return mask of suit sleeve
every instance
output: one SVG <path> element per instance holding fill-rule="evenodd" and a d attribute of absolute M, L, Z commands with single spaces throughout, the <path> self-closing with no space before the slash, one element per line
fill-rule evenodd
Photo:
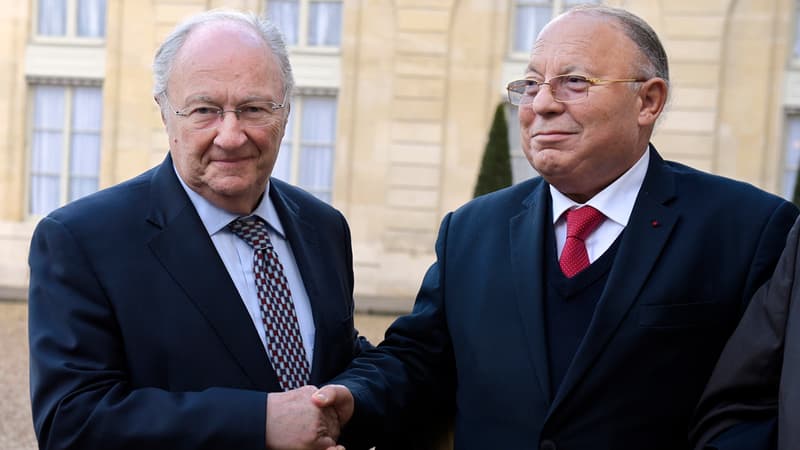
<path fill-rule="evenodd" d="M 436 246 L 437 261 L 426 272 L 411 313 L 396 320 L 388 329 L 384 341 L 374 350 L 366 351 L 353 361 L 346 372 L 330 382 L 334 384 L 343 384 L 349 388 L 355 398 L 355 413 L 347 428 L 363 436 L 374 436 L 380 444 L 390 435 L 394 445 L 383 445 L 379 448 L 397 448 L 400 437 L 409 435 L 408 429 L 414 429 L 419 440 L 435 439 L 443 420 L 447 418 L 454 390 L 454 367 L 452 351 L 445 315 L 444 287 L 445 253 L 450 215 L 443 220 Z M 431 424 L 427 429 L 419 428 L 423 423 Z M 410 448 L 420 448 L 417 440 Z"/>
<path fill-rule="evenodd" d="M 212 388 L 198 392 L 171 392 L 156 388 L 133 388 L 128 377 L 122 335 L 116 324 L 115 311 L 81 246 L 66 227 L 56 220 L 44 218 L 33 234 L 29 258 L 30 272 L 29 308 L 30 380 L 34 425 L 40 449 L 217 449 L 221 448 L 264 449 L 265 442 L 266 393 L 226 388 Z"/>
<path fill-rule="evenodd" d="M 772 278 L 759 289 L 753 297 L 740 323 L 726 345 L 697 408 L 694 425 L 690 437 L 695 449 L 715 448 L 721 450 L 769 448 L 774 437 L 774 420 L 777 416 L 778 394 L 782 367 L 785 335 L 790 303 L 800 292 L 793 284 L 797 276 L 798 240 L 800 225 L 798 220 L 791 230 L 787 241 Z"/>

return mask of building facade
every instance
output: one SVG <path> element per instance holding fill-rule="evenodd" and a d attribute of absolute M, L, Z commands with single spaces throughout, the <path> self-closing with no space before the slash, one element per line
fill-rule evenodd
<path fill-rule="evenodd" d="M 196 12 L 221 6 L 269 14 L 285 33 L 297 82 L 289 124 L 274 175 L 301 186 L 340 209 L 350 220 L 354 249 L 357 305 L 363 309 L 408 310 L 425 269 L 434 260 L 433 245 L 441 217 L 471 197 L 494 109 L 505 98 L 504 85 L 522 75 L 530 46 L 539 29 L 554 15 L 579 1 L 567 0 L 2 0 L 0 15 L 0 229 L 0 297 L 24 298 L 28 275 L 26 262 L 29 238 L 37 221 L 50 210 L 75 198 L 132 177 L 163 160 L 168 144 L 152 94 L 151 63 L 155 48 L 178 21 Z M 800 161 L 800 44 L 795 0 L 609 0 L 604 3 L 632 10 L 651 23 L 662 38 L 671 60 L 672 99 L 653 141 L 663 155 L 707 171 L 747 181 L 766 190 L 791 198 Z M 519 180 L 534 175 L 520 151 L 515 112 L 508 107 L 514 179 Z"/>

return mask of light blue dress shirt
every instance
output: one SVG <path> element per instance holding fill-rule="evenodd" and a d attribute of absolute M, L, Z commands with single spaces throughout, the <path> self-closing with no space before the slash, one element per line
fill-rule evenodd
<path fill-rule="evenodd" d="M 253 269 L 254 249 L 246 242 L 227 229 L 228 224 L 241 216 L 226 211 L 212 204 L 186 185 L 178 175 L 184 189 L 187 193 L 238 291 L 262 342 L 266 352 L 266 335 L 261 315 L 260 300 L 258 299 Z M 252 214 L 265 220 L 269 226 L 268 233 L 271 241 L 281 263 L 291 291 L 306 357 L 311 368 L 313 360 L 315 329 L 310 302 L 294 256 L 285 234 L 277 212 L 268 194 L 270 185 L 268 183 L 261 201 Z"/>

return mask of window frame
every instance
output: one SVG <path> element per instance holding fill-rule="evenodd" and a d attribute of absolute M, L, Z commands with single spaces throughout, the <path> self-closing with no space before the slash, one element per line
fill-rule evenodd
<path fill-rule="evenodd" d="M 283 138 L 289 141 L 291 152 L 291 159 L 288 163 L 289 171 L 289 179 L 283 180 L 307 191 L 319 199 L 332 204 L 333 198 L 335 175 L 337 139 L 339 122 L 339 97 L 337 91 L 326 89 L 299 89 L 292 95 L 291 106 L 291 118 L 292 122 L 291 135 L 287 135 Z M 335 115 L 334 134 L 330 143 L 331 153 L 331 165 L 330 169 L 331 179 L 330 185 L 324 190 L 314 189 L 301 183 L 300 179 L 302 152 L 303 146 L 309 144 L 302 139 L 303 124 L 302 119 L 305 100 L 310 97 L 329 97 L 335 104 Z M 329 200 L 319 197 L 320 192 L 328 195 Z M 310 145 L 327 146 L 319 143 L 312 143 Z"/>
<path fill-rule="evenodd" d="M 24 196 L 24 206 L 25 216 L 31 218 L 38 218 L 51 212 L 47 211 L 42 214 L 36 213 L 32 210 L 32 200 L 31 195 L 33 171 L 34 134 L 37 130 L 35 122 L 35 108 L 36 88 L 41 87 L 59 87 L 65 89 L 64 104 L 64 115 L 62 119 L 61 138 L 63 151 L 57 175 L 59 179 L 59 194 L 56 208 L 64 205 L 70 201 L 70 184 L 73 179 L 87 179 L 84 175 L 72 176 L 70 164 L 73 151 L 72 140 L 75 130 L 72 124 L 75 89 L 82 87 L 92 87 L 100 89 L 101 99 L 103 94 L 103 83 L 97 80 L 73 80 L 42 78 L 30 78 L 27 83 L 27 95 L 25 163 Z M 97 190 L 101 189 L 101 178 L 103 150 L 103 126 L 101 117 L 101 124 L 98 133 L 99 137 L 98 158 L 98 170 L 95 177 L 97 181 Z M 102 113 L 105 109 L 105 104 L 101 101 Z M 41 172 L 36 174 L 50 175 L 54 174 Z"/>
<path fill-rule="evenodd" d="M 340 53 L 342 42 L 342 36 L 340 36 L 340 41 L 338 46 L 326 45 L 309 45 L 308 40 L 308 34 L 310 15 L 311 3 L 337 3 L 341 5 L 342 11 L 341 17 L 344 21 L 344 0 L 296 0 L 298 3 L 297 43 L 291 44 L 287 42 L 287 48 L 293 51 L 299 51 L 305 53 L 330 54 L 336 54 Z M 270 0 L 263 0 L 261 3 L 262 11 L 269 19 L 269 6 Z M 340 34 L 344 31 L 342 24 L 340 24 Z"/>
<path fill-rule="evenodd" d="M 514 45 L 516 33 L 515 20 L 517 16 L 517 10 L 519 6 L 550 6 L 552 11 L 551 20 L 573 5 L 567 5 L 571 0 L 509 0 L 509 10 L 510 12 L 508 20 L 507 51 L 510 60 L 524 61 L 528 61 L 530 54 L 530 49 L 523 51 L 514 50 Z M 602 0 L 585 0 L 576 3 L 590 3 L 603 4 Z M 529 44 L 533 45 L 533 41 Z"/>
<path fill-rule="evenodd" d="M 105 32 L 102 37 L 82 36 L 78 36 L 78 14 L 79 0 L 64 0 L 66 3 L 66 26 L 64 35 L 56 36 L 39 34 L 38 24 L 39 16 L 40 0 L 32 0 L 31 15 L 31 41 L 40 44 L 57 44 L 91 46 L 101 46 L 105 45 L 108 28 L 107 18 L 108 10 L 108 0 L 104 0 L 106 8 L 106 21 Z"/>

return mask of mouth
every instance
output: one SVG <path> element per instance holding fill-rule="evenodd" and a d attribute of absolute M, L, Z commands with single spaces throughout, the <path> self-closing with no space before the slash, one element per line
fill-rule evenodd
<path fill-rule="evenodd" d="M 571 137 L 575 133 L 566 131 L 556 130 L 552 130 L 548 131 L 540 131 L 536 132 L 531 135 L 531 141 L 540 144 L 548 144 L 563 141 Z"/>

